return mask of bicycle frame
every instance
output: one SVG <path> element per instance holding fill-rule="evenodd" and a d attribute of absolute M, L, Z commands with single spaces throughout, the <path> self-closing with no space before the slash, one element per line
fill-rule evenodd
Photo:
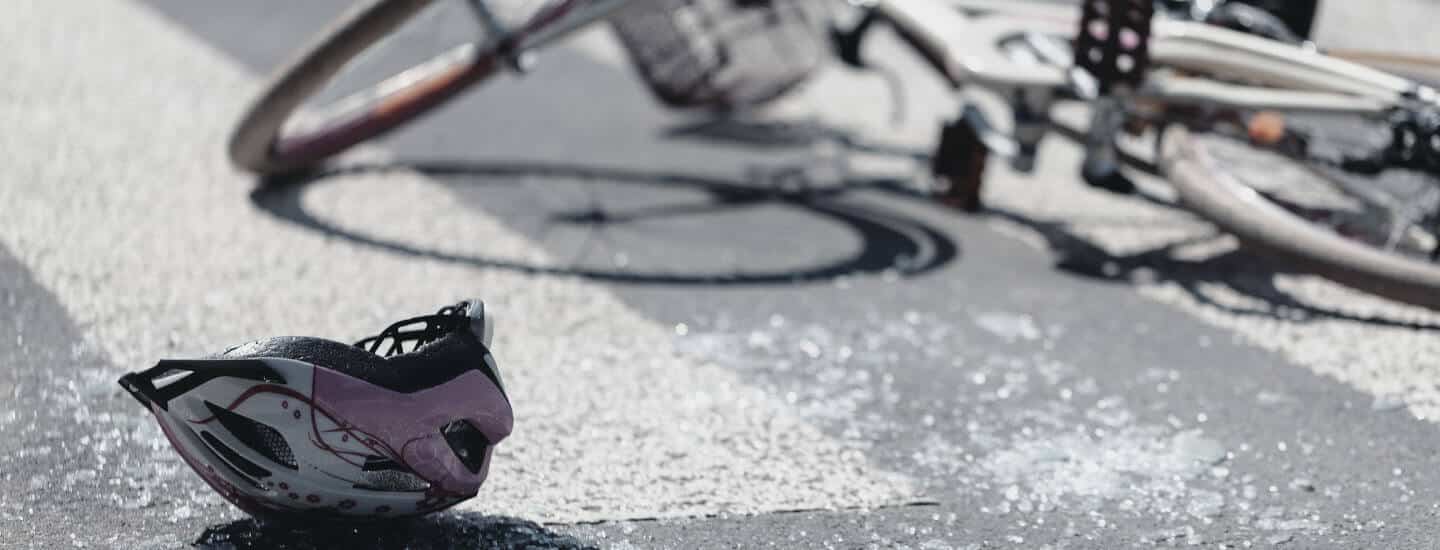
<path fill-rule="evenodd" d="M 1328 111 L 1378 114 L 1409 97 L 1433 97 L 1419 92 L 1415 83 L 1368 67 L 1301 48 L 1202 23 L 1157 18 L 1151 44 L 1153 64 L 1164 67 L 1255 80 L 1262 86 L 1230 84 L 1169 73 L 1152 74 L 1137 96 L 1181 104 L 1204 104 L 1224 107 L 1297 111 Z M 873 0 L 869 6 L 893 25 L 957 88 L 969 83 L 996 90 L 1054 91 L 1074 85 L 1066 67 L 1052 64 L 1023 64 L 999 54 L 998 43 L 1037 34 L 1071 37 L 1079 25 L 1077 7 L 1006 0 Z M 503 39 L 516 38 L 516 51 L 540 47 L 583 26 L 607 17 L 632 0 L 563 0 L 550 11 L 562 20 L 539 26 L 540 31 L 501 35 Z M 476 5 L 487 5 L 489 0 L 469 0 Z M 972 17 L 965 12 L 982 13 L 985 17 Z"/>
<path fill-rule="evenodd" d="M 1080 10 L 1075 6 L 1001 0 L 875 0 L 866 5 L 872 19 L 889 23 L 903 39 L 957 90 L 981 89 L 1010 102 L 1015 128 L 1006 134 L 988 121 L 983 111 L 967 103 L 960 120 L 969 126 L 989 151 L 1009 159 L 1017 170 L 1028 171 L 1040 141 L 1049 130 L 1047 113 L 1058 97 L 1074 97 L 1093 102 L 1092 123 L 1085 138 L 1087 160 L 1103 171 L 1114 165 L 1114 140 L 1126 115 L 1169 123 L 1182 110 L 1196 122 L 1238 110 L 1340 113 L 1380 118 L 1398 106 L 1438 102 L 1435 90 L 1394 75 L 1308 49 L 1202 23 L 1157 17 L 1152 22 L 1149 50 L 1151 68 L 1139 89 L 1126 91 L 1123 98 L 1099 96 L 1089 75 L 1072 67 L 1073 54 L 1063 44 L 1079 32 Z M 1006 46 L 1018 41 L 1029 46 L 1028 59 L 1019 58 Z M 869 26 L 863 23 L 855 32 L 862 35 Z"/>
<path fill-rule="evenodd" d="M 1134 96 L 1168 103 L 1237 108 L 1380 114 L 1392 106 L 1411 99 L 1434 101 L 1434 91 L 1399 77 L 1313 51 L 1201 23 L 1156 18 L 1150 45 L 1152 64 L 1180 72 L 1154 71 Z M 1078 30 L 1078 10 L 1073 6 L 1040 5 L 989 0 L 878 0 L 871 8 L 891 24 L 957 88 L 972 84 L 1013 96 L 1018 89 L 1046 94 L 1075 86 L 1067 65 L 1020 63 L 1004 55 L 999 45 L 1008 40 L 1022 40 L 1037 34 L 1071 38 Z M 1233 84 L 1181 75 L 1186 71 L 1251 80 L 1260 85 Z M 984 13 L 979 18 L 966 13 Z"/>
<path fill-rule="evenodd" d="M 1439 131 L 1402 127 L 1440 107 L 1440 96 L 1434 88 L 1317 51 L 1202 23 L 1156 17 L 1150 21 L 1146 78 L 1101 94 L 1093 76 L 1074 67 L 1070 40 L 1079 36 L 1082 15 L 1077 7 L 980 0 L 873 0 L 870 14 L 852 30 L 834 36 L 842 59 L 855 65 L 860 37 L 874 20 L 887 22 L 957 89 L 972 87 L 1010 102 L 1015 128 L 1007 135 L 988 123 L 975 101 L 966 101 L 962 116 L 944 126 L 933 170 L 945 185 L 937 194 L 951 206 L 972 211 L 979 209 L 985 154 L 1005 155 L 1020 172 L 1032 169 L 1039 139 L 1050 129 L 1049 108 L 1057 99 L 1077 98 L 1089 104 L 1091 121 L 1081 140 L 1085 151 L 1079 174 L 1092 186 L 1125 193 L 1135 188 L 1119 170 L 1119 132 L 1154 127 L 1155 165 L 1175 190 L 1176 204 L 1210 221 L 1237 238 L 1242 245 L 1338 283 L 1398 301 L 1440 309 L 1440 246 L 1431 243 L 1430 261 L 1361 243 L 1342 233 L 1321 229 L 1240 180 L 1205 144 L 1205 132 L 1220 124 L 1245 127 L 1239 140 L 1254 139 L 1247 112 L 1324 113 L 1375 119 L 1391 126 L 1392 142 L 1380 154 L 1410 155 L 1392 167 L 1433 173 Z M 1407 217 L 1403 226 L 1390 227 L 1389 244 L 1416 222 Z"/>

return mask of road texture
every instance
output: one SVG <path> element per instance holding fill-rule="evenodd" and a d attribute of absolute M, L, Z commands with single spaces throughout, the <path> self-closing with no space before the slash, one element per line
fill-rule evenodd
<path fill-rule="evenodd" d="M 1247 256 L 1206 223 L 1161 204 L 1092 192 L 1076 182 L 1077 147 L 1059 136 L 1047 140 L 1035 175 L 1016 174 L 993 162 L 986 215 L 961 217 L 911 193 L 938 124 L 958 103 L 891 39 L 874 45 L 879 59 L 906 82 L 901 121 L 883 78 L 830 67 L 800 93 L 758 116 L 724 122 L 660 109 L 638 83 L 606 29 L 590 30 L 546 54 L 531 76 L 497 82 L 347 159 L 348 168 L 298 185 L 265 185 L 228 165 L 222 151 L 228 129 L 271 69 L 350 2 L 286 2 L 13 0 L 1 24 L 0 85 L 0 305 L 0 525 L 0 548 L 316 548 L 754 548 L 1106 548 L 1158 546 L 1345 548 L 1436 548 L 1440 394 L 1438 315 L 1360 295 Z M 258 526 L 211 494 L 171 451 L 153 422 L 113 381 L 160 358 L 200 356 L 252 338 L 294 333 L 350 340 L 469 295 L 483 298 L 500 316 L 496 348 L 518 419 L 480 496 L 452 511 L 408 524 L 294 531 Z M 1421 28 L 1382 9 L 1327 11 L 1320 36 L 1342 44 L 1366 24 Z M 813 174 L 810 188 L 767 188 L 766 175 L 799 166 Z M 1423 1 L 1385 5 L 1430 15 Z"/>

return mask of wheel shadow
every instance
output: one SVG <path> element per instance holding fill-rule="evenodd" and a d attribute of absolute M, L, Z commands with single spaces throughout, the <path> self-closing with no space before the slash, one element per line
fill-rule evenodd
<path fill-rule="evenodd" d="M 1301 300 L 1275 285 L 1278 276 L 1305 273 L 1278 269 L 1275 263 L 1238 248 L 1197 260 L 1177 258 L 1175 252 L 1184 247 L 1210 241 L 1223 235 L 1218 231 L 1129 255 L 1113 254 L 1089 240 L 1074 233 L 1063 222 L 1041 221 L 1011 210 L 989 207 L 985 214 L 1024 226 L 1041 235 L 1057 258 L 1055 266 L 1065 272 L 1096 280 L 1127 284 L 1172 283 L 1198 302 L 1236 316 L 1271 318 L 1300 323 L 1336 319 L 1380 326 L 1425 330 L 1440 330 L 1440 324 L 1352 314 L 1314 305 Z M 1246 297 L 1261 300 L 1263 307 L 1242 307 L 1218 301 L 1203 288 L 1211 284 L 1220 284 Z"/>
<path fill-rule="evenodd" d="M 1298 273 L 1285 270 L 1283 266 L 1240 248 L 1200 260 L 1177 259 L 1173 252 L 1195 242 L 1179 242 L 1132 255 L 1115 255 L 1070 230 L 1066 222 L 1042 221 L 1013 210 L 987 207 L 981 216 L 994 216 L 1029 228 L 1044 237 L 1050 249 L 1058 256 L 1056 267 L 1065 272 L 1092 279 L 1131 284 L 1143 279 L 1173 283 L 1200 302 L 1235 315 L 1275 318 L 1293 322 L 1338 319 L 1375 325 L 1420 329 L 1439 329 L 1440 325 L 1351 314 L 1306 303 L 1275 285 L 1277 275 Z M 854 151 L 911 158 L 928 165 L 930 155 L 889 145 L 865 143 L 841 129 L 817 123 L 793 123 L 729 118 L 675 127 L 666 131 L 667 136 L 759 147 L 806 147 L 825 140 Z M 1221 284 L 1245 296 L 1263 301 L 1267 307 L 1246 308 L 1220 303 L 1204 291 L 1205 285 Z M 1119 152 L 1121 161 L 1129 168 L 1156 177 L 1164 177 L 1158 165 L 1123 148 Z M 1142 188 L 1129 197 L 1154 205 L 1183 211 L 1171 198 L 1158 196 Z M 893 183 L 886 185 L 872 183 L 872 187 L 914 200 L 929 201 L 912 187 Z M 1060 137 L 1080 144 L 1084 139 L 1083 131 L 1055 120 L 1050 127 Z M 1219 237 L 1217 232 L 1198 240 L 1205 241 Z"/>
<path fill-rule="evenodd" d="M 660 134 L 667 139 L 690 139 L 758 149 L 768 151 L 777 148 L 807 148 L 823 142 L 833 143 L 849 151 L 915 160 L 928 163 L 932 156 L 927 152 L 885 143 L 862 140 L 849 131 L 833 126 L 814 121 L 789 121 L 765 119 L 750 119 L 742 117 L 719 117 L 664 128 Z"/>
<path fill-rule="evenodd" d="M 541 550 L 578 550 L 599 548 L 570 536 L 555 532 L 537 523 L 515 518 L 465 513 L 448 512 L 405 521 L 344 525 L 309 526 L 303 527 L 266 524 L 253 519 L 245 519 L 209 527 L 194 541 L 193 546 L 203 550 L 320 550 L 325 549 L 346 550 L 362 548 L 382 550 L 397 549 L 492 549 L 531 548 Z"/>
<path fill-rule="evenodd" d="M 864 181 L 817 185 L 795 180 L 768 185 L 689 174 L 543 162 L 481 162 L 445 160 L 348 165 L 309 175 L 265 182 L 250 194 L 256 207 L 282 220 L 328 236 L 398 254 L 487 268 L 503 269 L 531 275 L 573 276 L 613 283 L 647 285 L 759 285 L 828 282 L 839 276 L 873 274 L 892 271 L 906 278 L 938 270 L 960 256 L 959 246 L 941 231 L 914 218 L 874 205 L 844 200 L 845 194 L 876 186 Z M 704 273 L 616 268 L 576 265 L 558 266 L 484 255 L 455 253 L 357 232 L 323 219 L 306 210 L 302 200 L 306 185 L 347 175 L 413 171 L 456 186 L 495 185 L 512 178 L 562 178 L 588 182 L 699 190 L 702 200 L 623 209 L 589 208 L 552 213 L 549 222 L 603 230 L 606 226 L 772 205 L 778 205 L 831 222 L 851 231 L 861 243 L 852 254 L 806 266 Z"/>

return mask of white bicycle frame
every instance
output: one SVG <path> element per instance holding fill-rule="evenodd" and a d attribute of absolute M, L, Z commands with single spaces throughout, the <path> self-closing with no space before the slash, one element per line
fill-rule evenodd
<path fill-rule="evenodd" d="M 1153 71 L 1135 96 L 1173 103 L 1193 103 L 1240 108 L 1357 113 L 1380 113 L 1408 97 L 1433 98 L 1434 93 L 1404 78 L 1313 51 L 1202 23 L 1161 18 L 1155 19 L 1149 51 L 1153 65 L 1180 71 Z M 1022 63 L 1005 56 L 998 44 L 1036 34 L 1069 37 L 1078 31 L 1078 6 L 1008 0 L 874 0 L 872 5 L 893 23 L 918 40 L 918 45 L 944 63 L 945 78 L 959 87 L 967 83 L 999 91 L 1052 91 L 1073 85 L 1067 66 L 1051 63 Z M 561 20 L 520 36 L 515 48 L 520 51 L 540 47 L 583 26 L 606 18 L 632 0 L 564 0 L 571 5 Z M 1220 82 L 1210 78 L 1182 76 L 1183 71 L 1254 81 L 1256 86 Z M 469 0 L 476 5 L 487 5 L 487 0 Z M 965 12 L 984 14 L 978 18 Z"/>
<path fill-rule="evenodd" d="M 1162 123 L 1181 122 L 1171 131 L 1156 134 L 1156 164 L 1178 193 L 1178 203 L 1234 235 L 1243 244 L 1340 283 L 1403 302 L 1439 308 L 1440 273 L 1434 263 L 1417 257 L 1395 255 L 1335 232 L 1321 230 L 1266 198 L 1238 178 L 1190 134 L 1185 123 L 1195 113 L 1204 118 L 1238 110 L 1273 110 L 1283 112 L 1316 112 L 1380 118 L 1400 109 L 1431 108 L 1439 103 L 1435 88 L 1306 48 L 1293 46 L 1209 25 L 1161 18 L 1152 21 L 1149 49 L 1151 68 L 1140 85 L 1125 97 L 1074 94 L 1092 101 L 1092 122 L 1085 136 L 1086 157 L 1082 172 L 1095 167 L 1091 174 L 1118 174 L 1115 139 L 1126 114 L 1153 115 Z M 1044 43 L 1063 44 L 1050 38 L 1035 40 L 1036 32 L 1068 40 L 1080 32 L 1078 7 L 991 0 L 875 0 L 871 6 L 924 54 L 958 88 L 971 84 L 1011 101 L 1017 120 L 1011 136 L 991 129 L 968 103 L 962 118 L 990 152 L 1008 156 L 1018 169 L 1030 166 L 1039 137 L 1048 127 L 1043 115 L 1056 91 L 1085 92 L 1080 71 L 1071 70 L 1069 47 L 1046 53 Z M 1003 47 L 1008 40 L 1027 40 L 1033 64 Z M 1187 113 L 1166 112 L 1169 105 L 1182 106 Z"/>
<path fill-rule="evenodd" d="M 1078 6 L 1028 3 L 1017 0 L 849 0 L 873 9 L 880 19 L 889 22 L 954 86 L 992 92 L 1011 102 L 1016 121 L 1009 135 L 988 128 L 969 101 L 962 117 L 989 152 L 1009 156 L 1017 168 L 1028 169 L 1048 124 L 1049 106 L 1066 95 L 1090 101 L 1092 122 L 1085 136 L 1086 156 L 1082 174 L 1090 181 L 1096 176 L 1119 175 L 1115 137 L 1129 115 L 1164 123 L 1181 122 L 1174 132 L 1157 132 L 1158 164 L 1177 190 L 1179 202 L 1234 234 L 1240 241 L 1276 253 L 1317 274 L 1383 296 L 1440 309 L 1440 272 L 1429 262 L 1388 254 L 1337 234 L 1315 230 L 1309 222 L 1287 213 L 1230 175 L 1196 140 L 1189 139 L 1185 121 L 1216 122 L 1241 110 L 1307 111 L 1378 117 L 1438 104 L 1436 90 L 1400 77 L 1318 52 L 1200 23 L 1158 18 L 1152 21 L 1148 46 L 1150 68 L 1138 88 L 1100 96 L 1092 77 L 1073 69 L 1066 41 L 1079 34 L 1080 19 Z M 523 69 L 519 56 L 613 13 L 630 0 L 558 0 L 546 15 L 511 31 L 490 23 L 493 51 L 511 57 L 511 65 Z M 836 34 L 838 48 L 857 47 L 868 18 L 849 35 Z M 841 51 L 842 59 L 855 64 L 857 52 Z M 965 185 L 978 196 L 979 181 Z M 469 0 L 482 9 L 485 0 Z"/>
<path fill-rule="evenodd" d="M 1115 154 L 1114 141 L 1126 111 L 1162 114 L 1167 106 L 1199 107 L 1204 113 L 1228 109 L 1337 113 L 1381 117 L 1405 102 L 1437 102 L 1437 91 L 1394 75 L 1308 49 L 1202 23 L 1156 17 L 1152 23 L 1149 49 L 1151 68 L 1139 89 L 1129 91 L 1124 100 L 1097 97 L 1092 78 L 1072 68 L 1072 53 L 1058 41 L 1073 38 L 1079 31 L 1080 6 L 1007 0 L 870 0 L 865 4 L 897 29 L 958 90 L 980 88 L 1009 102 L 1017 116 L 1011 133 L 999 132 L 980 109 L 967 104 L 962 118 L 991 152 L 1010 159 L 1016 169 L 1029 170 L 1037 145 L 1048 131 L 1045 115 L 1061 91 L 1095 102 L 1092 123 L 1085 140 L 1087 165 L 1113 171 Z M 1005 46 L 1018 40 L 1029 46 L 1027 55 L 1018 55 Z"/>
<path fill-rule="evenodd" d="M 1403 78 L 1311 50 L 1201 23 L 1156 17 L 1149 46 L 1152 70 L 1131 98 L 1140 103 L 1297 112 L 1327 112 L 1380 116 L 1405 101 L 1437 102 L 1437 92 Z M 1079 29 L 1079 7 L 1072 5 L 1003 0 L 867 0 L 867 4 L 897 28 L 940 68 L 943 77 L 958 89 L 971 84 L 1013 101 L 1023 97 L 1030 112 L 1044 112 L 1060 89 L 1087 91 L 1070 66 L 1069 52 L 1051 52 L 1046 59 L 1029 62 L 1012 58 L 1000 44 L 1014 40 L 1027 40 L 1041 53 L 1049 37 L 1073 37 Z M 542 46 L 588 24 L 603 20 L 632 0 L 562 0 L 562 18 L 533 30 L 523 28 L 514 33 L 491 27 L 496 40 L 513 40 L 517 54 Z M 996 153 L 1018 159 L 1016 154 L 1032 147 L 1044 130 L 1019 130 L 1021 140 L 997 133 L 978 115 L 977 130 Z M 488 0 L 469 0 L 483 15 Z M 512 65 L 522 67 L 518 57 Z"/>
<path fill-rule="evenodd" d="M 1433 101 L 1434 92 L 1403 78 L 1313 51 L 1201 23 L 1158 18 L 1153 23 L 1150 47 L 1151 64 L 1175 71 L 1153 70 L 1135 96 L 1173 103 L 1290 111 L 1321 111 L 1378 114 L 1411 96 Z M 1073 85 L 1068 66 L 1049 63 L 1021 63 L 1006 56 L 998 44 L 1038 33 L 1069 38 L 1078 32 L 1079 6 L 996 0 L 878 0 L 873 5 L 883 16 L 916 40 L 921 48 L 944 63 L 945 77 L 958 87 L 968 83 L 1003 92 L 1021 89 L 1043 92 Z M 1258 85 L 1231 84 L 1208 78 L 1182 76 L 1185 71 L 1252 81 Z M 983 13 L 979 18 L 964 12 Z"/>

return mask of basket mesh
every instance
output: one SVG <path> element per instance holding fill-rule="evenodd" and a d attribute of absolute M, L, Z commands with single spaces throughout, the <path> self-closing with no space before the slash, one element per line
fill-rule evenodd
<path fill-rule="evenodd" d="M 826 55 L 820 31 L 826 15 L 819 0 L 639 0 L 628 5 L 611 22 L 639 73 L 659 100 L 672 107 L 732 108 L 762 103 L 777 97 L 804 81 Z"/>

